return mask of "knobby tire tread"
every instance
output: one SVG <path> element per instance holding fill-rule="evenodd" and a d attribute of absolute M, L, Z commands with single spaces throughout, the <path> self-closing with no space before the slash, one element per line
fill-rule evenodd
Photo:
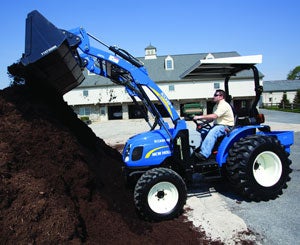
<path fill-rule="evenodd" d="M 187 197 L 187 193 L 186 186 L 181 176 L 174 171 L 170 169 L 166 168 L 155 168 L 148 171 L 144 174 L 141 177 L 138 181 L 135 187 L 134 193 L 134 197 L 135 205 L 139 215 L 145 220 L 152 221 L 157 221 L 171 219 L 177 217 L 181 214 L 183 210 L 183 206 L 185 205 Z M 178 190 L 179 192 L 179 196 L 178 205 L 173 209 L 172 213 L 163 215 L 153 214 L 150 209 L 146 200 L 148 192 L 153 185 L 161 181 L 166 181 L 170 180 L 174 185 L 174 181 L 182 190 Z"/>
<path fill-rule="evenodd" d="M 230 149 L 226 165 L 226 174 L 229 181 L 235 190 L 239 193 L 248 198 L 252 200 L 259 201 L 265 201 L 273 199 L 282 194 L 282 189 L 287 188 L 287 183 L 290 179 L 289 175 L 292 171 L 290 167 L 292 161 L 288 158 L 289 154 L 285 150 L 276 137 L 265 136 L 259 135 L 253 135 L 240 139 L 237 143 L 236 141 L 231 149 Z M 280 156 L 282 167 L 282 174 L 280 179 L 274 186 L 270 188 L 258 187 L 258 183 L 254 183 L 253 179 L 250 175 L 249 167 L 251 156 L 253 159 L 253 152 L 259 152 L 259 148 L 266 148 L 271 150 L 275 153 Z"/>

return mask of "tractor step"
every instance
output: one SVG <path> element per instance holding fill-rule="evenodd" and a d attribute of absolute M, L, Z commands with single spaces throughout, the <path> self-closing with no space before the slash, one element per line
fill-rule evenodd
<path fill-rule="evenodd" d="M 218 164 L 215 159 L 210 158 L 204 161 L 198 161 L 200 162 L 196 161 L 194 164 L 194 166 L 199 167 L 218 167 Z"/>
<path fill-rule="evenodd" d="M 194 172 L 199 173 L 201 173 L 206 179 L 209 178 L 215 178 L 220 176 L 220 168 L 218 164 L 215 160 L 215 159 L 210 158 L 212 159 L 205 160 L 207 161 L 195 162 L 193 165 Z"/>

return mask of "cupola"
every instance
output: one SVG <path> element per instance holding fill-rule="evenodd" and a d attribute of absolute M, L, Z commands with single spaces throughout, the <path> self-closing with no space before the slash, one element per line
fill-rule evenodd
<path fill-rule="evenodd" d="M 150 45 L 145 48 L 145 59 L 155 59 L 157 58 L 156 53 L 157 49 L 156 51 L 156 47 L 155 47 L 150 44 Z"/>

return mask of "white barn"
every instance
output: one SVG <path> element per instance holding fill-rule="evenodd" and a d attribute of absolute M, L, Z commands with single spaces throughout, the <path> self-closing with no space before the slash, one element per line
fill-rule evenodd
<path fill-rule="evenodd" d="M 202 107 L 204 113 L 210 113 L 213 106 L 212 100 L 215 89 L 224 89 L 224 79 L 210 79 L 210 80 L 193 77 L 190 72 L 196 67 L 200 60 L 207 59 L 234 57 L 241 56 L 236 52 L 201 53 L 157 56 L 155 47 L 149 45 L 145 50 L 145 57 L 137 58 L 143 62 L 151 79 L 156 82 L 171 101 L 181 116 L 183 104 L 192 103 L 199 103 Z M 64 95 L 65 100 L 74 110 L 80 116 L 87 116 L 93 121 L 119 119 L 131 119 L 140 117 L 136 107 L 129 96 L 126 92 L 124 87 L 113 83 L 108 79 L 85 71 L 85 79 L 81 85 Z M 250 70 L 240 72 L 234 77 L 232 77 L 229 83 L 229 90 L 234 106 L 240 107 L 250 104 L 255 94 L 254 89 L 253 72 Z M 260 84 L 262 84 L 263 75 L 259 72 L 260 78 Z"/>
<path fill-rule="evenodd" d="M 262 100 L 263 104 L 275 105 L 281 102 L 284 92 L 287 96 L 287 98 L 292 104 L 295 97 L 297 90 L 300 90 L 300 80 L 276 80 L 274 81 L 264 81 L 263 83 L 264 91 L 262 95 Z"/>

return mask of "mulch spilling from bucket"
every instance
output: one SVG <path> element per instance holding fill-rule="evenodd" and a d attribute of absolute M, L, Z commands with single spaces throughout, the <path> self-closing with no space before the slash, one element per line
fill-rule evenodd
<path fill-rule="evenodd" d="M 63 244 L 67 243 L 76 244 L 138 244 L 142 242 L 146 244 L 213 244 L 204 234 L 194 229 L 191 223 L 186 221 L 183 216 L 174 220 L 155 223 L 145 222 L 138 217 L 134 207 L 132 191 L 125 187 L 121 169 L 122 162 L 120 153 L 107 145 L 91 131 L 89 127 L 82 122 L 68 105 L 63 101 L 62 97 L 47 91 L 35 91 L 25 85 L 15 85 L 0 91 L 0 230 L 1 244 Z"/>

